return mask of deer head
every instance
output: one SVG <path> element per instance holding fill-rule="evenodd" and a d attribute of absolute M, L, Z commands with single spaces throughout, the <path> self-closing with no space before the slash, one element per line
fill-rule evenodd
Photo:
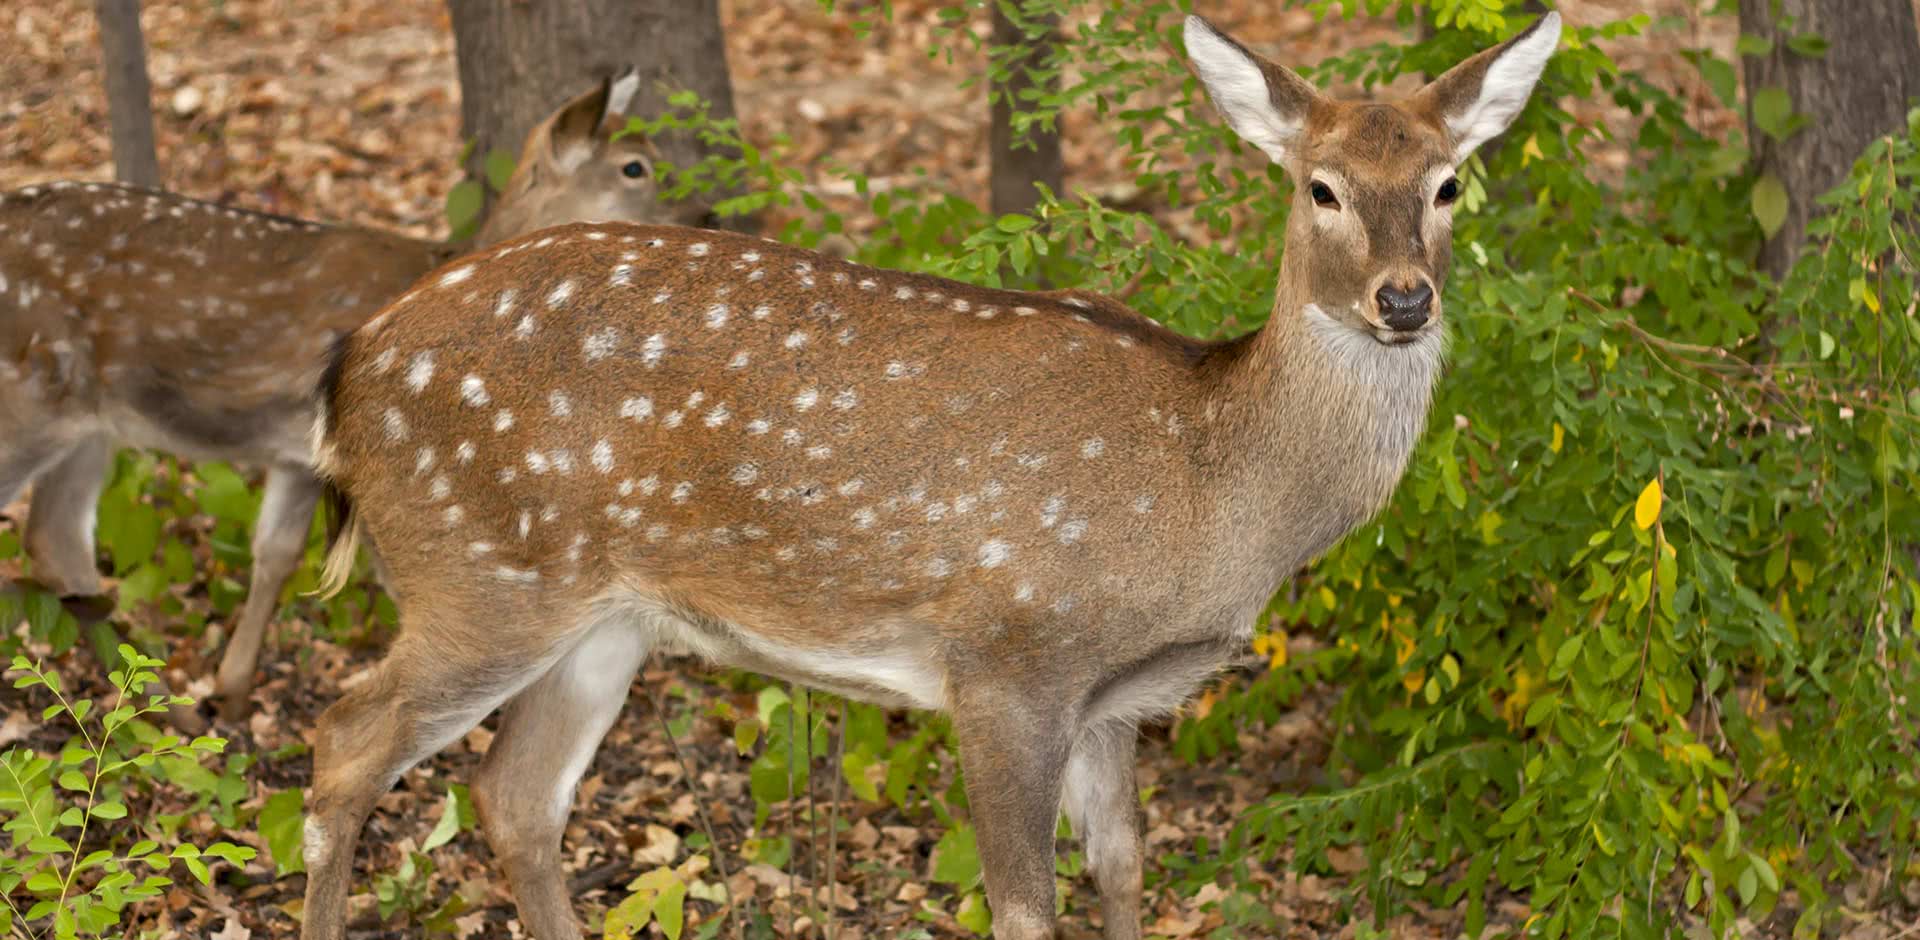
<path fill-rule="evenodd" d="M 1285 286 L 1336 322 L 1388 344 L 1407 343 L 1441 328 L 1441 294 L 1450 261 L 1452 212 L 1462 189 L 1454 171 L 1481 144 L 1505 130 L 1523 108 L 1560 36 L 1559 16 L 1551 12 L 1508 41 L 1462 62 L 1402 102 L 1349 102 L 1332 100 L 1291 70 L 1265 60 L 1194 15 L 1187 19 L 1185 47 L 1207 90 L 1234 130 L 1284 168 L 1297 186 L 1286 238 Z"/>
<path fill-rule="evenodd" d="M 530 132 L 516 167 L 501 197 L 476 237 L 477 244 L 488 244 L 519 233 L 571 221 L 662 217 L 656 174 L 657 149 L 642 135 L 633 132 L 612 140 L 612 135 L 625 126 L 628 111 L 642 79 L 631 67 L 567 103 Z M 705 209 L 691 202 L 671 207 L 672 222 L 697 222 Z"/>

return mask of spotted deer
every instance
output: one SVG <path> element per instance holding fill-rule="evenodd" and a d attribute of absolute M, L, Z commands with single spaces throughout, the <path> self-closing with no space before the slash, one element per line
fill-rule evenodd
<path fill-rule="evenodd" d="M 54 183 L 0 195 L 0 506 L 34 483 L 25 540 L 38 579 L 65 595 L 99 593 L 93 541 L 95 508 L 111 453 L 116 446 L 150 447 L 197 459 L 229 460 L 269 467 L 265 495 L 252 546 L 254 561 L 249 594 L 218 673 L 216 689 L 230 715 L 245 705 L 265 632 L 286 581 L 301 557 L 320 485 L 309 470 L 312 364 L 341 335 L 365 321 L 424 274 L 463 249 L 364 228 L 325 225 L 213 205 L 167 193 L 93 183 Z M 674 219 L 655 197 L 652 148 L 637 136 L 608 141 L 640 81 L 631 70 L 568 103 L 529 134 L 519 165 L 476 241 L 481 244 L 573 219 Z"/>
<path fill-rule="evenodd" d="M 1140 937 L 1142 853 L 1133 765 L 1137 722 L 1167 714 L 1246 647 L 1257 614 L 1287 576 L 1380 510 L 1391 494 L 1424 425 L 1444 346 L 1440 289 L 1448 269 L 1455 166 L 1516 118 L 1558 41 L 1559 19 L 1550 13 L 1512 40 L 1469 59 L 1403 101 L 1337 102 L 1194 17 L 1185 21 L 1187 54 L 1230 125 L 1299 180 L 1270 320 L 1256 333 L 1223 342 L 1194 341 L 1097 294 L 1002 291 L 868 267 L 758 239 L 668 227 L 581 224 L 544 231 L 442 267 L 341 343 L 320 386 L 317 464 L 351 515 L 329 556 L 330 581 L 344 577 L 358 532 L 378 546 L 404 627 L 382 664 L 320 717 L 307 825 L 304 938 L 341 938 L 355 842 L 373 803 L 405 771 L 504 705 L 503 720 L 473 784 L 482 823 L 531 936 L 578 938 L 562 872 L 561 836 L 575 787 L 651 650 L 675 651 L 885 705 L 948 711 L 958 738 L 996 937 L 1054 936 L 1054 823 L 1064 803 L 1100 891 L 1107 938 Z"/>

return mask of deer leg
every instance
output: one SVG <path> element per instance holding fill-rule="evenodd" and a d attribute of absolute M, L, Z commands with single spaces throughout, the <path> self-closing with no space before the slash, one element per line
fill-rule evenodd
<path fill-rule="evenodd" d="M 0 507 L 11 503 L 26 486 L 37 478 L 71 448 L 73 440 L 46 436 L 31 436 L 9 428 L 0 430 Z"/>
<path fill-rule="evenodd" d="M 1064 769 L 1069 755 L 1066 715 L 1047 712 L 1044 706 L 1008 708 L 1003 689 L 984 695 L 955 690 L 952 721 L 960 747 L 967 796 L 975 823 L 978 849 L 997 940 L 1052 940 L 1055 936 L 1054 830 L 1059 814 Z"/>
<path fill-rule="evenodd" d="M 97 566 L 94 535 L 99 495 L 104 486 L 113 446 L 104 435 L 92 435 L 78 442 L 55 462 L 37 475 L 23 539 L 37 579 L 62 596 L 93 596 L 102 592 Z"/>
<path fill-rule="evenodd" d="M 575 940 L 581 936 L 564 878 L 560 843 L 576 787 L 604 736 L 623 708 L 634 676 L 650 650 L 647 636 L 629 623 L 609 622 L 595 628 L 548 672 L 509 703 L 473 786 L 473 797 L 487 841 L 505 869 L 521 922 L 530 936 L 546 940 Z"/>
<path fill-rule="evenodd" d="M 216 689 L 223 717 L 234 721 L 244 713 L 267 627 L 278 608 L 281 591 L 304 555 L 311 519 L 321 488 L 320 482 L 302 467 L 278 466 L 268 471 L 263 501 L 252 540 L 253 564 L 247 598 L 217 672 Z"/>
<path fill-rule="evenodd" d="M 1138 940 L 1141 936 L 1141 908 L 1143 851 L 1135 770 L 1136 728 L 1128 722 L 1110 722 L 1082 730 L 1076 740 L 1066 771 L 1064 805 L 1074 832 L 1083 842 L 1087 864 L 1095 879 L 1101 899 L 1105 940 Z"/>
<path fill-rule="evenodd" d="M 302 940 L 343 940 L 355 845 L 374 804 L 408 768 L 465 734 L 482 718 L 546 671 L 556 657 L 548 647 L 500 635 L 447 628 L 433 621 L 405 614 L 401 635 L 374 675 L 351 689 L 321 715 L 314 732 L 314 773 L 309 795 L 303 858 L 308 869 Z"/>

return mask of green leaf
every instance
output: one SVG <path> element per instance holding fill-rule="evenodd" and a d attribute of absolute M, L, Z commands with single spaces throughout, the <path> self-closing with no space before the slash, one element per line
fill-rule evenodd
<path fill-rule="evenodd" d="M 1833 335 L 1822 329 L 1819 333 L 1819 359 L 1824 360 L 1829 359 L 1836 350 L 1836 342 Z"/>
<path fill-rule="evenodd" d="M 1774 174 L 1765 174 L 1755 182 L 1752 194 L 1752 213 L 1769 239 L 1779 232 L 1786 219 L 1788 210 L 1788 195 L 1783 183 Z"/>
<path fill-rule="evenodd" d="M 51 835 L 39 835 L 27 841 L 26 849 L 31 852 L 43 854 L 67 854 L 73 851 L 72 845 L 64 839 Z"/>
<path fill-rule="evenodd" d="M 842 770 L 844 778 L 853 794 L 859 799 L 870 802 L 877 802 L 881 799 L 878 786 L 867 774 L 867 769 L 880 762 L 872 756 L 863 751 L 853 751 L 842 755 Z"/>
<path fill-rule="evenodd" d="M 446 199 L 445 214 L 451 228 L 455 230 L 463 230 L 477 221 L 484 206 L 484 190 L 478 181 L 469 179 L 461 181 L 450 190 Z"/>
<path fill-rule="evenodd" d="M 1557 678 L 1565 675 L 1570 669 L 1582 650 L 1586 634 L 1574 634 L 1563 643 L 1556 652 L 1549 671 L 1549 678 Z"/>
<path fill-rule="evenodd" d="M 441 814 L 434 828 L 421 845 L 420 851 L 428 852 L 447 843 L 463 829 L 471 829 L 474 823 L 475 814 L 470 802 L 465 796 L 463 787 L 451 786 L 441 804 Z"/>
<path fill-rule="evenodd" d="M 1825 58 L 1831 44 L 1821 35 L 1813 33 L 1805 33 L 1793 36 L 1787 42 L 1788 48 L 1796 54 L 1808 58 Z"/>
<path fill-rule="evenodd" d="M 1783 140 L 1793 132 L 1792 119 L 1794 113 L 1792 99 L 1784 88 L 1773 86 L 1755 92 L 1751 103 L 1754 123 L 1762 131 L 1777 140 Z"/>
<path fill-rule="evenodd" d="M 515 155 L 510 151 L 500 148 L 489 150 L 484 159 L 484 174 L 488 185 L 495 193 L 505 193 L 517 163 Z"/>
<path fill-rule="evenodd" d="M 974 885 L 981 876 L 980 862 L 977 850 L 975 829 L 970 825 L 962 823 L 953 826 L 940 838 L 933 851 L 932 881 L 964 888 Z"/>
<path fill-rule="evenodd" d="M 687 894 L 687 889 L 683 882 L 676 878 L 661 888 L 653 904 L 654 916 L 669 940 L 679 940 L 684 925 L 684 905 Z"/>
<path fill-rule="evenodd" d="M 975 891 L 964 896 L 954 915 L 956 921 L 977 936 L 988 936 L 992 931 L 991 915 L 984 896 L 981 892 Z"/>
<path fill-rule="evenodd" d="M 1768 38 L 1749 33 L 1742 33 L 1736 41 L 1735 50 L 1737 55 L 1744 57 L 1758 57 L 1767 55 L 1773 50 L 1773 42 Z"/>
<path fill-rule="evenodd" d="M 303 791 L 297 787 L 273 793 L 266 801 L 256 819 L 256 826 L 274 860 L 277 876 L 305 870 L 302 852 L 304 838 Z"/>
<path fill-rule="evenodd" d="M 122 803 L 108 801 L 95 804 L 90 811 L 93 816 L 104 819 L 113 820 L 125 818 L 127 814 L 127 809 Z"/>
<path fill-rule="evenodd" d="M 603 935 L 606 940 L 629 940 L 641 936 L 653 917 L 653 896 L 651 892 L 645 895 L 632 894 L 608 911 L 603 922 Z"/>

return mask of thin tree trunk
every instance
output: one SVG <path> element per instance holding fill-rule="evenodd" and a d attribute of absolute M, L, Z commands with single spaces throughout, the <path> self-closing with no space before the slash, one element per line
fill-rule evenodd
<path fill-rule="evenodd" d="M 709 114 L 717 120 L 736 116 L 717 0 L 448 0 L 455 38 L 464 136 L 475 142 L 473 167 L 492 149 L 501 148 L 517 156 L 521 142 L 533 126 L 564 101 L 630 64 L 639 70 L 643 82 L 628 111 L 636 116 L 653 116 L 667 109 L 667 95 L 682 89 L 696 92 L 709 103 Z M 668 163 L 689 166 L 707 154 L 701 144 L 687 135 L 656 140 Z"/>
<path fill-rule="evenodd" d="M 161 184 L 151 107 L 151 88 L 147 72 L 140 18 L 139 0 L 96 0 L 95 8 L 100 34 L 111 131 L 111 144 L 117 180 L 155 189 Z"/>
<path fill-rule="evenodd" d="M 1782 183 L 1788 199 L 1785 222 L 1763 247 L 1760 264 L 1775 277 L 1785 276 L 1802 247 L 1817 197 L 1840 182 L 1871 139 L 1904 128 L 1908 99 L 1920 96 L 1920 34 L 1911 0 L 1739 0 L 1742 32 L 1771 41 L 1768 53 L 1744 59 L 1749 133 L 1756 170 Z M 1780 141 L 1756 124 L 1753 103 L 1767 89 L 1785 90 L 1795 112 L 1806 116 L 1806 124 Z M 1812 34 L 1829 44 L 1825 55 L 1807 55 L 1790 48 L 1789 39 Z"/>
<path fill-rule="evenodd" d="M 1045 65 L 1056 38 L 1057 17 L 1049 15 L 1033 22 L 1033 26 L 1044 29 L 1044 35 L 1030 40 L 1022 25 L 1006 15 L 1002 2 L 992 4 L 992 44 L 996 47 L 1022 46 L 1022 55 L 1009 64 L 1009 74 L 1004 82 L 995 82 L 991 96 L 990 147 L 991 207 L 995 215 L 1029 212 L 1039 200 L 1035 185 L 1040 182 L 1058 194 L 1063 184 L 1064 172 L 1058 128 L 1030 127 L 1022 140 L 1015 135 L 1012 122 L 1014 111 L 1034 106 L 1022 95 L 1053 92 L 1056 83 L 1050 80 L 1036 81 L 1035 71 Z"/>

